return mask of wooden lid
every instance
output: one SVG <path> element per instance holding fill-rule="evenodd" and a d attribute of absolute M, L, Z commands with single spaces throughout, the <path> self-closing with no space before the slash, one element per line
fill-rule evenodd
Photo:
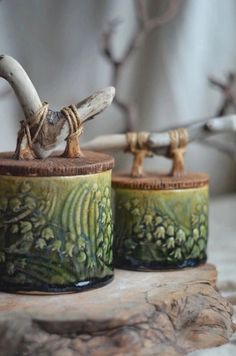
<path fill-rule="evenodd" d="M 144 176 L 140 178 L 133 178 L 128 174 L 114 174 L 112 178 L 112 186 L 114 187 L 134 189 L 149 190 L 164 190 L 181 189 L 196 188 L 208 185 L 209 181 L 209 176 L 204 173 L 187 173 L 180 177 L 174 176 L 170 176 L 153 172 L 149 172 Z"/>
<path fill-rule="evenodd" d="M 84 157 L 76 158 L 66 158 L 60 157 L 61 152 L 57 152 L 55 155 L 43 160 L 39 159 L 31 160 L 17 160 L 12 158 L 13 154 L 12 152 L 8 152 L 0 153 L 0 175 L 23 176 L 36 176 L 40 177 L 47 176 L 66 176 L 85 175 L 98 173 L 112 169 L 114 165 L 114 159 L 110 156 L 106 154 L 89 151 L 83 151 Z"/>

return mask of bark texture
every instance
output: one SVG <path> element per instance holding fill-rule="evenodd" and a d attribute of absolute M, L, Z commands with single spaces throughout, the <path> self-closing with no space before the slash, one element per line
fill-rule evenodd
<path fill-rule="evenodd" d="M 214 266 L 206 265 L 197 268 L 178 271 L 148 273 L 140 272 L 117 271 L 115 281 L 106 287 L 85 293 L 47 296 L 37 296 L 0 294 L 0 343 L 2 355 L 61 355 L 65 356 L 78 355 L 106 356 L 115 355 L 183 355 L 193 350 L 221 345 L 227 342 L 234 330 L 234 325 L 232 321 L 232 305 L 215 290 L 216 272 Z"/>

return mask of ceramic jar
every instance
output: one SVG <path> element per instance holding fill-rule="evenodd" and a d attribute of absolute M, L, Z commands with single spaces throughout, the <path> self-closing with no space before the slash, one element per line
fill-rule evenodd
<path fill-rule="evenodd" d="M 179 177 L 172 177 L 150 174 L 142 178 L 132 178 L 127 175 L 114 175 L 113 180 L 113 185 L 115 208 L 115 222 L 114 226 L 115 232 L 115 265 L 120 268 L 139 270 L 174 269 L 197 265 L 206 261 L 206 252 L 208 233 L 208 176 L 204 174 L 190 174 Z"/>
<path fill-rule="evenodd" d="M 0 154 L 0 290 L 11 292 L 15 291 L 32 292 L 60 292 L 78 291 L 103 285 L 112 280 L 113 276 L 113 243 L 111 197 L 111 172 L 114 162 L 110 156 L 91 152 L 85 152 L 85 157 L 74 159 L 55 157 L 44 160 L 24 161 L 17 161 L 10 158 L 11 154 Z"/>

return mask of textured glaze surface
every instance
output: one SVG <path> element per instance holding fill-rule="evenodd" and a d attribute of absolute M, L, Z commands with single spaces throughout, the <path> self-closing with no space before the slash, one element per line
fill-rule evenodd
<path fill-rule="evenodd" d="M 64 291 L 84 288 L 92 286 L 98 282 L 106 282 L 108 278 L 112 276 L 112 224 L 111 201 L 111 170 L 103 173 L 73 177 L 42 177 L 33 178 L 0 176 L 0 289 L 5 290 L 25 290 Z"/>
<path fill-rule="evenodd" d="M 145 190 L 114 188 L 115 216 L 115 262 L 118 267 L 138 269 L 172 268 L 179 267 L 192 266 L 206 260 L 206 251 L 208 232 L 208 186 L 198 188 L 167 191 L 155 190 Z"/>

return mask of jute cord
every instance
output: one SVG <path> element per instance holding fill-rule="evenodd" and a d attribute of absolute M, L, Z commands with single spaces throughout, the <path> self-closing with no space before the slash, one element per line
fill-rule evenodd
<path fill-rule="evenodd" d="M 45 101 L 42 106 L 32 119 L 30 124 L 25 120 L 21 121 L 21 128 L 18 134 L 18 142 L 15 156 L 19 159 L 32 159 L 36 157 L 33 149 L 33 145 L 38 137 L 48 114 L 48 110 L 49 106 Z M 61 112 L 67 120 L 69 128 L 69 135 L 67 139 L 67 145 L 65 151 L 63 155 L 70 158 L 78 157 L 82 155 L 79 144 L 79 137 L 83 130 L 82 123 L 75 105 L 71 105 L 63 108 Z M 37 124 L 37 128 L 33 136 L 31 135 L 32 130 Z M 23 147 L 19 146 L 24 142 Z"/>
<path fill-rule="evenodd" d="M 180 128 L 175 130 L 171 130 L 169 133 L 170 139 L 170 143 L 169 156 L 173 161 L 172 175 L 180 174 L 183 173 L 184 169 L 184 156 L 188 142 L 189 138 L 188 135 L 188 131 L 184 128 Z"/>
<path fill-rule="evenodd" d="M 83 131 L 82 123 L 78 113 L 77 109 L 75 105 L 71 105 L 67 107 L 64 107 L 61 111 L 61 112 L 66 118 L 67 119 L 70 131 L 70 133 L 69 137 L 71 137 L 75 136 L 79 137 Z"/>
<path fill-rule="evenodd" d="M 147 141 L 149 136 L 149 132 L 130 132 L 128 133 L 127 134 L 127 147 L 126 152 L 130 152 L 134 155 L 134 159 L 131 174 L 132 177 L 141 177 L 143 174 L 143 162 L 145 158 L 145 157 L 149 157 L 153 156 L 153 155 L 152 151 L 150 151 L 147 145 Z"/>
<path fill-rule="evenodd" d="M 48 103 L 44 102 L 42 106 L 39 110 L 34 116 L 31 121 L 31 124 L 29 125 L 26 120 L 21 121 L 21 131 L 26 135 L 28 143 L 28 145 L 32 148 L 33 143 L 34 143 L 38 136 L 40 131 L 41 131 L 43 124 L 47 116 L 48 112 Z M 37 129 L 33 137 L 31 135 L 31 130 L 36 124 L 38 125 Z"/>
<path fill-rule="evenodd" d="M 82 156 L 82 153 L 80 147 L 79 138 L 83 131 L 83 126 L 76 107 L 75 105 L 69 105 L 71 106 L 65 107 L 61 110 L 61 112 L 65 117 L 67 120 L 69 127 L 70 133 L 67 139 L 67 145 L 64 153 L 63 156 L 70 158 L 74 158 Z"/>

